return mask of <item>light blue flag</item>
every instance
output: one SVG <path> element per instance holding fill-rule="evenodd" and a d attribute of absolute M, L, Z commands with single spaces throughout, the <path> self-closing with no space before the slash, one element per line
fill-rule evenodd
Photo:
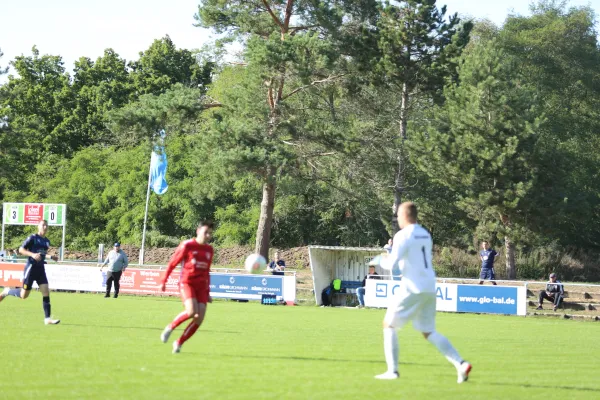
<path fill-rule="evenodd" d="M 157 195 L 161 195 L 167 192 L 168 188 L 168 184 L 166 180 L 167 164 L 167 158 L 164 145 L 163 145 L 165 134 L 164 130 L 160 130 L 161 139 L 159 139 L 160 145 L 155 145 L 151 157 L 151 163 L 150 167 L 151 173 L 151 188 Z"/>

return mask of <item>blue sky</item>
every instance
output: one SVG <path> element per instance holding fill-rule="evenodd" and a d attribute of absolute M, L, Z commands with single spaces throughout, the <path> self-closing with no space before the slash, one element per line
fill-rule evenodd
<path fill-rule="evenodd" d="M 126 60 L 136 59 L 139 52 L 149 47 L 153 40 L 168 34 L 179 48 L 197 49 L 210 39 L 210 32 L 193 26 L 199 0 L 3 0 L 0 6 L 0 47 L 5 55 L 0 60 L 0 66 L 4 66 L 17 55 L 29 54 L 33 45 L 37 46 L 41 53 L 59 55 L 63 57 L 66 66 L 70 71 L 74 61 L 83 55 L 95 60 L 106 48 L 112 48 Z M 447 4 L 449 12 L 481 18 L 487 18 L 500 25 L 509 13 L 528 14 L 529 0 L 438 0 L 439 5 Z M 600 0 L 570 0 L 569 5 L 591 5 L 600 15 Z"/>

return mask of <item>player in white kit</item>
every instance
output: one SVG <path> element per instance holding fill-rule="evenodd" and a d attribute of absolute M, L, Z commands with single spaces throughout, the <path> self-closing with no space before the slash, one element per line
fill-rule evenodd
<path fill-rule="evenodd" d="M 404 202 L 398 210 L 398 220 L 401 230 L 394 235 L 392 250 L 389 256 L 381 259 L 380 264 L 382 268 L 390 270 L 397 264 L 401 270 L 402 276 L 399 292 L 391 298 L 383 323 L 384 343 L 385 356 L 388 369 L 385 373 L 376 376 L 377 379 L 395 379 L 399 378 L 398 368 L 399 352 L 397 329 L 402 328 L 407 322 L 412 321 L 414 328 L 422 333 L 425 339 L 434 344 L 441 353 L 455 366 L 458 376 L 458 384 L 466 381 L 471 370 L 471 364 L 462 359 L 447 338 L 435 331 L 436 297 L 435 290 L 436 278 L 432 263 L 432 239 L 430 233 L 417 223 L 417 209 L 413 202 Z"/>

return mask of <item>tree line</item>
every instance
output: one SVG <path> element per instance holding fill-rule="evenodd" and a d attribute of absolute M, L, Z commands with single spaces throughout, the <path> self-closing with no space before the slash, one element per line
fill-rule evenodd
<path fill-rule="evenodd" d="M 9 61 L 12 70 L 0 92 L 0 201 L 63 202 L 68 205 L 67 247 L 84 249 L 113 241 L 140 243 L 150 153 L 156 133 L 165 128 L 169 189 L 165 195 L 150 197 L 148 242 L 152 246 L 172 246 L 192 232 L 199 218 L 216 220 L 215 241 L 221 246 L 253 243 L 258 253 L 267 254 L 270 246 L 287 247 L 310 244 L 361 246 L 381 245 L 399 229 L 394 214 L 401 201 L 412 200 L 420 206 L 422 224 L 432 231 L 437 245 L 473 251 L 484 238 L 505 250 L 508 278 L 516 277 L 518 255 L 540 249 L 557 252 L 598 250 L 600 238 L 598 226 L 600 59 L 595 14 L 590 7 L 569 7 L 560 2 L 544 0 L 532 6 L 530 16 L 509 15 L 501 27 L 487 21 L 463 20 L 433 0 L 413 0 L 396 2 L 362 1 L 251 0 L 237 1 L 202 0 L 196 14 L 197 25 L 215 31 L 220 40 L 199 50 L 178 49 L 168 36 L 156 41 L 135 60 L 127 62 L 109 48 L 96 61 L 81 57 L 70 74 L 59 55 L 42 55 L 38 49 Z M 226 44 L 236 42 L 243 50 L 235 56 L 225 55 Z M 7 227 L 8 239 L 17 240 L 20 227 Z"/>

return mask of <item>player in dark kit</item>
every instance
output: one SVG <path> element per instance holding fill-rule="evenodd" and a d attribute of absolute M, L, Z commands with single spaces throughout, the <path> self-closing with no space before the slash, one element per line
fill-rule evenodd
<path fill-rule="evenodd" d="M 23 283 L 23 288 L 5 288 L 0 297 L 0 301 L 9 296 L 19 297 L 25 299 L 29 296 L 34 282 L 37 282 L 43 297 L 43 308 L 45 316 L 44 322 L 48 325 L 58 324 L 60 320 L 51 319 L 51 308 L 49 294 L 49 288 L 45 270 L 45 260 L 50 244 L 49 239 L 45 237 L 48 225 L 46 220 L 42 220 L 38 225 L 38 233 L 29 236 L 23 243 L 19 249 L 19 253 L 28 257 L 24 270 Z M 58 261 L 57 256 L 50 256 L 51 259 Z"/>
<path fill-rule="evenodd" d="M 479 284 L 483 284 L 485 280 L 490 280 L 493 285 L 496 285 L 495 278 L 494 264 L 495 258 L 498 254 L 495 250 L 489 248 L 489 243 L 486 241 L 482 241 L 482 249 L 479 254 L 482 265 L 480 275 L 480 280 Z"/>
<path fill-rule="evenodd" d="M 196 238 L 184 241 L 179 246 L 170 261 L 165 275 L 162 281 L 161 290 L 165 291 L 166 283 L 169 276 L 176 266 L 182 263 L 182 268 L 179 283 L 180 293 L 185 308 L 164 330 L 161 335 L 161 342 L 166 343 L 173 330 L 187 320 L 193 318 L 184 331 L 180 338 L 173 342 L 173 353 L 179 353 L 182 345 L 197 331 L 205 316 L 208 303 L 212 302 L 209 292 L 210 278 L 209 274 L 214 252 L 212 246 L 208 244 L 212 236 L 213 222 L 202 222 L 197 227 Z"/>

